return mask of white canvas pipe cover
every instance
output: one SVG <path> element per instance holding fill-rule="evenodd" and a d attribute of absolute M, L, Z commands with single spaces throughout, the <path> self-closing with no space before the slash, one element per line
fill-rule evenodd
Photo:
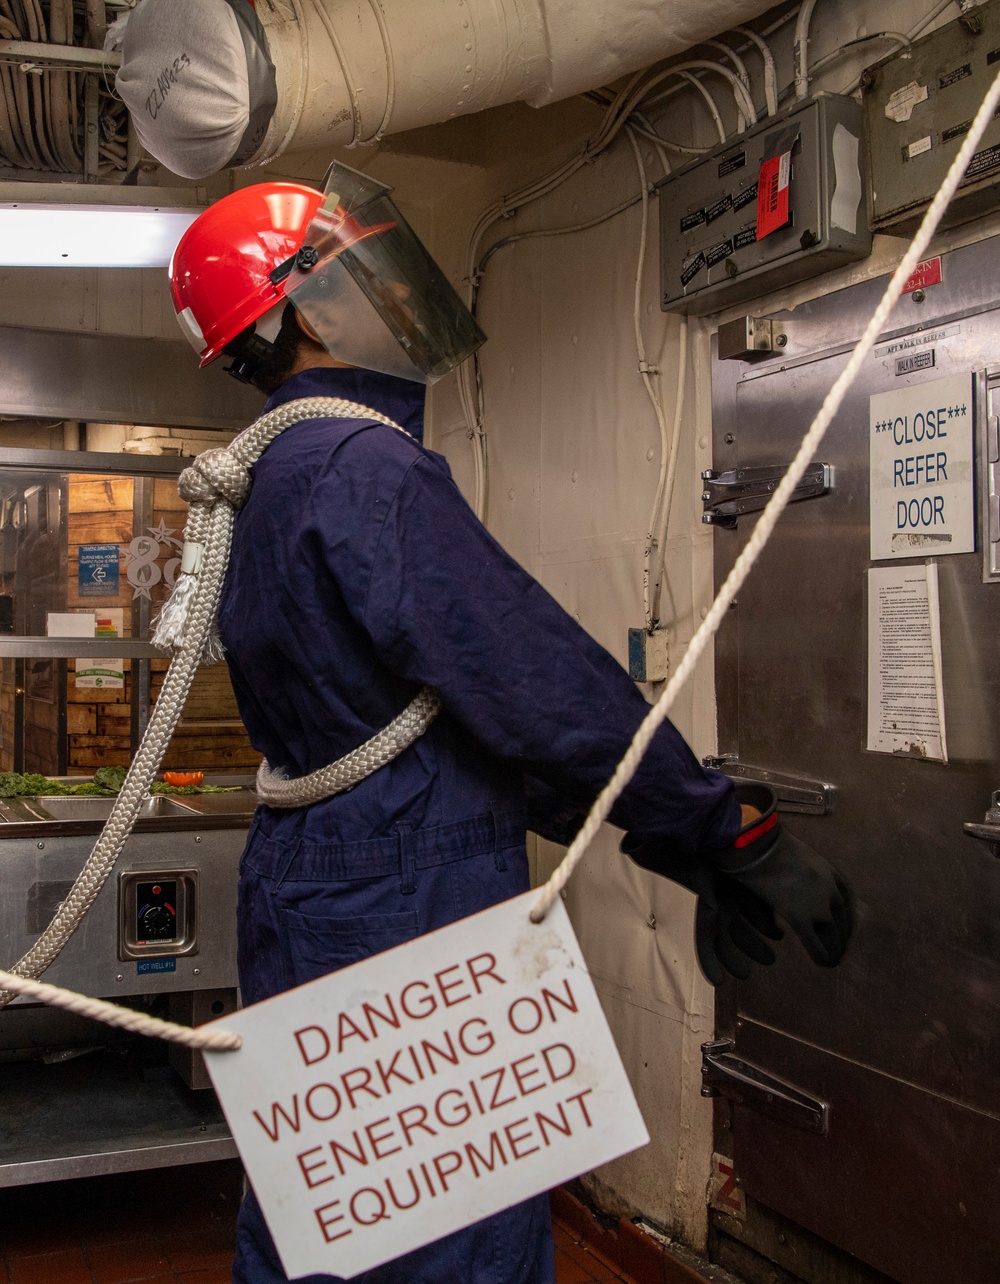
<path fill-rule="evenodd" d="M 260 149 L 277 102 L 274 70 L 263 28 L 247 0 L 143 0 L 128 16 L 122 44 L 122 65 L 116 77 L 116 88 L 128 107 L 140 143 L 172 172 L 187 178 L 201 178 L 234 164 L 246 163 Z"/>
<path fill-rule="evenodd" d="M 177 173 L 194 178 L 205 177 L 230 164 L 263 163 L 289 150 L 349 146 L 518 100 L 539 106 L 610 82 L 763 13 L 773 0 L 497 0 L 362 0 L 358 5 L 322 0 L 258 0 L 257 14 L 278 88 L 278 99 L 253 155 L 238 151 L 248 94 L 243 83 L 246 62 L 224 10 L 228 3 L 253 13 L 247 0 L 142 0 L 127 31 L 117 83 L 148 150 Z M 186 50 L 199 50 L 198 92 L 189 103 L 175 104 L 154 122 L 143 116 L 146 98 L 177 53 L 178 32 L 184 33 Z M 150 18 L 135 21 L 144 10 L 159 11 L 157 33 Z M 142 47 L 155 36 L 161 41 L 162 56 Z"/>

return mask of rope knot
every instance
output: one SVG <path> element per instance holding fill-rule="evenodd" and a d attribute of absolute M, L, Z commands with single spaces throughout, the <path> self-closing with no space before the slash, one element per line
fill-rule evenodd
<path fill-rule="evenodd" d="M 226 447 L 217 447 L 202 452 L 189 467 L 182 472 L 178 480 L 178 493 L 185 501 L 211 506 L 221 498 L 235 509 L 240 509 L 248 497 L 251 486 L 249 471 L 232 450 Z"/>

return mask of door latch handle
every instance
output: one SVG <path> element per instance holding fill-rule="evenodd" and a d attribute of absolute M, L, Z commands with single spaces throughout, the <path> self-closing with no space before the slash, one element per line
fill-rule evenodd
<path fill-rule="evenodd" d="M 990 844 L 994 856 L 1000 857 L 1000 789 L 993 793 L 990 807 L 982 823 L 972 822 L 966 822 L 963 827 L 965 833 L 971 837 Z"/>
<path fill-rule="evenodd" d="M 732 469 L 717 474 L 713 469 L 702 472 L 703 490 L 703 523 L 735 528 L 740 516 L 763 510 L 788 469 L 786 465 Z M 819 497 L 832 490 L 834 483 L 834 470 L 832 465 L 824 463 L 810 465 L 793 492 L 791 503 Z"/>
<path fill-rule="evenodd" d="M 734 780 L 748 784 L 764 784 L 773 789 L 776 795 L 778 810 L 786 812 L 817 815 L 829 814 L 833 809 L 836 790 L 835 786 L 805 777 L 742 763 L 734 753 L 720 756 L 710 756 L 703 759 L 703 766 L 720 771 Z"/>
<path fill-rule="evenodd" d="M 787 1124 L 821 1135 L 828 1135 L 830 1110 L 829 1104 L 737 1055 L 733 1039 L 722 1039 L 702 1044 L 702 1097 L 721 1097 Z"/>

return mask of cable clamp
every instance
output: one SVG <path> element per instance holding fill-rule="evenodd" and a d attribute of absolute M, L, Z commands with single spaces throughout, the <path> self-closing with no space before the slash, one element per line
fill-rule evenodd
<path fill-rule="evenodd" d="M 660 367 L 642 360 L 638 364 L 638 372 L 641 374 L 656 375 L 660 374 Z"/>

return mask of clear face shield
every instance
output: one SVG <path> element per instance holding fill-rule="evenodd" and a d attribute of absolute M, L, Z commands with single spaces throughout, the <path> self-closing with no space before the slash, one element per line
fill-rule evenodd
<path fill-rule="evenodd" d="M 390 199 L 391 188 L 336 162 L 328 173 L 325 193 L 289 273 L 285 294 L 334 359 L 428 385 L 453 369 L 485 342 L 485 335 L 431 256 Z"/>

